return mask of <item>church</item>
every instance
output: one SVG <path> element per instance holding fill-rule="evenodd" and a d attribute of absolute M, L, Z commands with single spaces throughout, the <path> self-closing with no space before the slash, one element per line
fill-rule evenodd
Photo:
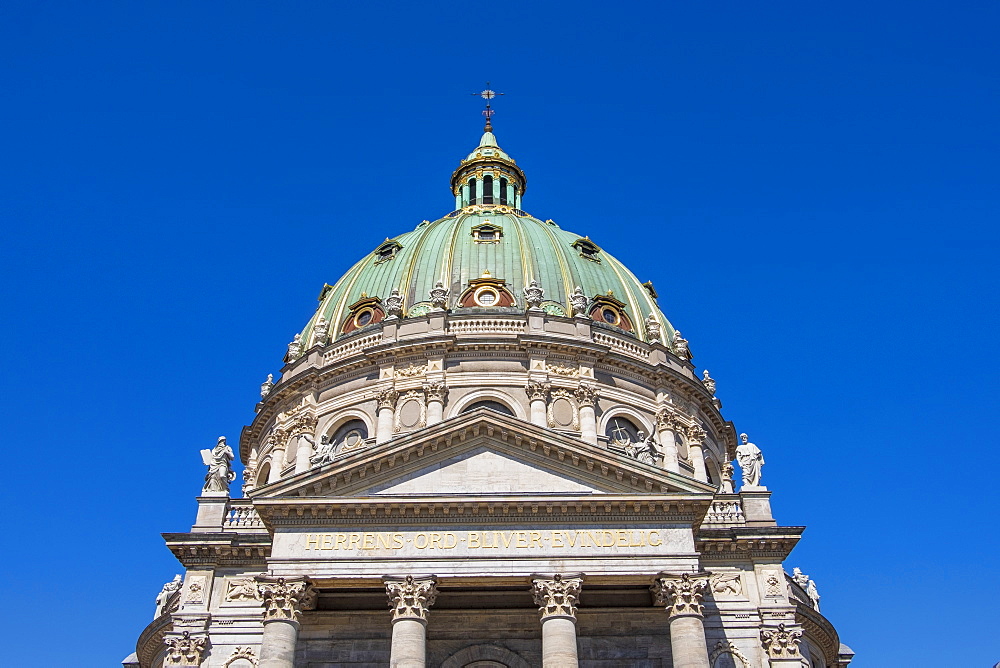
<path fill-rule="evenodd" d="M 380 243 L 319 294 L 319 306 L 288 346 L 280 376 L 264 382 L 254 418 L 232 445 L 223 437 L 200 453 L 207 472 L 191 530 L 162 535 L 184 571 L 164 587 L 125 667 L 284 668 L 529 668 L 673 668 L 844 667 L 854 655 L 820 611 L 818 588 L 808 576 L 784 565 L 805 527 L 780 525 L 772 515 L 763 452 L 723 417 L 710 373 L 694 365 L 691 347 L 658 306 L 657 290 L 600 247 L 599 229 L 592 239 L 524 211 L 527 177 L 493 134 L 488 104 L 484 134 L 449 178 L 454 211 Z M 237 456 L 244 466 L 240 496 L 231 463 Z"/>

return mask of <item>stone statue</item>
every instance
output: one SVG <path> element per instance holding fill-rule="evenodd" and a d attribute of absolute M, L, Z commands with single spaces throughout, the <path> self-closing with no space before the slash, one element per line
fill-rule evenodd
<path fill-rule="evenodd" d="M 233 450 L 226 442 L 226 437 L 220 436 L 214 449 L 201 451 L 203 462 L 208 468 L 202 492 L 220 492 L 229 493 L 229 485 L 236 477 L 231 465 L 234 458 Z"/>
<path fill-rule="evenodd" d="M 321 315 L 315 324 L 313 329 L 314 339 L 313 345 L 320 345 L 325 344 L 328 336 L 329 324 L 325 318 Z"/>
<path fill-rule="evenodd" d="M 813 608 L 818 612 L 820 611 L 819 601 L 820 597 L 815 581 L 809 578 L 806 588 L 806 592 L 812 603 Z"/>
<path fill-rule="evenodd" d="M 291 362 L 297 359 L 301 356 L 302 351 L 301 334 L 297 333 L 293 338 L 293 340 L 289 343 L 285 359 L 286 362 Z"/>
<path fill-rule="evenodd" d="M 327 435 L 322 435 L 320 439 L 320 444 L 315 453 L 311 456 L 310 460 L 313 466 L 317 466 L 326 464 L 332 462 L 334 458 L 335 445 Z"/>
<path fill-rule="evenodd" d="M 737 460 L 741 469 L 744 488 L 749 487 L 759 487 L 761 478 L 761 469 L 765 462 L 761 451 L 755 444 L 748 442 L 748 437 L 746 433 L 742 433 L 740 436 L 742 443 L 737 447 L 736 452 Z"/>
<path fill-rule="evenodd" d="M 393 289 L 390 294 L 390 296 L 385 299 L 383 303 L 388 319 L 402 318 L 402 308 L 403 300 L 398 289 Z"/>
<path fill-rule="evenodd" d="M 155 601 L 156 607 L 154 617 L 155 619 L 167 612 L 168 601 L 173 593 L 179 591 L 182 585 L 182 576 L 178 574 L 174 576 L 173 580 L 164 584 L 160 592 L 157 596 Z"/>
<path fill-rule="evenodd" d="M 656 467 L 659 456 L 659 450 L 652 433 L 645 437 L 643 432 L 639 432 L 639 439 L 641 444 L 638 449 L 637 456 L 637 460 L 641 462 Z"/>
<path fill-rule="evenodd" d="M 523 293 L 527 309 L 539 310 L 544 297 L 544 290 L 539 287 L 536 280 L 532 280 L 528 287 L 524 288 Z"/>
<path fill-rule="evenodd" d="M 661 339 L 662 328 L 659 322 L 651 312 L 645 322 L 647 340 L 651 343 L 659 343 Z"/>
<path fill-rule="evenodd" d="M 805 590 L 808 584 L 809 578 L 807 575 L 803 574 L 799 567 L 794 567 L 793 570 L 792 577 L 791 575 L 793 581 Z"/>
<path fill-rule="evenodd" d="M 720 492 L 724 494 L 733 494 L 734 492 L 733 475 L 735 470 L 733 464 L 728 461 L 724 461 L 721 466 L 721 475 L 722 479 L 720 488 Z"/>
<path fill-rule="evenodd" d="M 435 285 L 433 289 L 429 291 L 429 295 L 432 306 L 432 310 L 438 310 L 436 311 L 446 310 L 449 291 L 444 285 L 443 281 L 438 281 Z"/>
<path fill-rule="evenodd" d="M 674 334 L 673 345 L 674 351 L 677 356 L 683 360 L 687 360 L 690 359 L 690 353 L 688 341 L 684 338 L 679 330 L 675 330 Z"/>
<path fill-rule="evenodd" d="M 260 386 L 261 399 L 264 400 L 270 393 L 275 384 L 273 381 L 273 374 L 268 374 L 265 382 Z"/>
<path fill-rule="evenodd" d="M 703 370 L 703 384 L 708 391 L 714 396 L 716 389 L 716 384 L 715 380 L 711 378 L 707 369 Z"/>
<path fill-rule="evenodd" d="M 577 286 L 573 294 L 569 299 L 572 313 L 574 316 L 583 318 L 587 317 L 587 310 L 589 301 L 583 292 L 581 287 Z"/>

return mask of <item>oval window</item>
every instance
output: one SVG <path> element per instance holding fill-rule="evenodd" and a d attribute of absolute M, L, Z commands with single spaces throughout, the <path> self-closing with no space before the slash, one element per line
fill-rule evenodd
<path fill-rule="evenodd" d="M 476 295 L 476 301 L 482 306 L 490 306 L 497 302 L 498 297 L 497 293 L 491 290 L 485 290 Z"/>
<path fill-rule="evenodd" d="M 372 321 L 373 313 L 371 310 L 364 310 L 356 316 L 355 322 L 357 327 L 362 327 L 368 324 Z"/>
<path fill-rule="evenodd" d="M 605 321 L 610 324 L 617 324 L 618 320 L 618 315 L 614 310 L 609 308 L 602 309 L 602 316 Z"/>

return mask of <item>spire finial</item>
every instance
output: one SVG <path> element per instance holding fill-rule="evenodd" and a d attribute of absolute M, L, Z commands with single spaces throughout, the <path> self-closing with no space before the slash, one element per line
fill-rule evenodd
<path fill-rule="evenodd" d="M 493 128 L 491 122 L 491 118 L 494 112 L 491 106 L 491 100 L 498 95 L 504 95 L 504 93 L 499 93 L 490 89 L 490 82 L 486 81 L 486 89 L 480 92 L 471 94 L 480 96 L 486 100 L 485 109 L 481 112 L 486 119 L 484 128 L 484 132 L 492 132 Z"/>

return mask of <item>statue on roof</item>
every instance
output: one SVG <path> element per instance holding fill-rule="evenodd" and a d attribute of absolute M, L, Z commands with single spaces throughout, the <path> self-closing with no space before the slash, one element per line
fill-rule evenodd
<path fill-rule="evenodd" d="M 587 309 L 589 301 L 583 292 L 581 287 L 577 286 L 573 294 L 569 299 L 572 313 L 574 316 L 583 318 L 587 317 Z"/>
<path fill-rule="evenodd" d="M 438 280 L 433 289 L 429 291 L 429 295 L 432 305 L 432 309 L 437 311 L 446 310 L 449 291 L 444 285 L 443 281 Z"/>
<path fill-rule="evenodd" d="M 285 359 L 286 362 L 291 362 L 297 359 L 301 356 L 302 351 L 301 334 L 299 333 L 294 335 L 293 340 L 289 343 Z"/>
<path fill-rule="evenodd" d="M 682 360 L 687 360 L 691 358 L 688 340 L 684 338 L 679 330 L 675 330 L 673 342 L 674 353 Z"/>
<path fill-rule="evenodd" d="M 231 464 L 235 457 L 232 449 L 226 442 L 226 437 L 220 436 L 215 447 L 211 450 L 206 449 L 201 451 L 203 462 L 208 468 L 202 492 L 220 492 L 229 493 L 229 485 L 236 477 Z"/>
<path fill-rule="evenodd" d="M 740 435 L 742 443 L 737 447 L 736 452 L 737 460 L 741 469 L 744 488 L 751 487 L 759 487 L 761 478 L 761 469 L 765 462 L 761 451 L 755 444 L 748 442 L 748 436 L 745 432 Z"/>
<path fill-rule="evenodd" d="M 544 295 L 544 290 L 539 287 L 537 281 L 532 279 L 528 287 L 524 288 L 523 292 L 525 301 L 526 308 L 533 310 L 540 310 Z"/>
<path fill-rule="evenodd" d="M 273 381 L 273 374 L 268 374 L 265 382 L 261 386 L 260 391 L 262 400 L 266 398 L 270 393 L 275 384 Z"/>
<path fill-rule="evenodd" d="M 385 319 L 394 319 L 402 317 L 402 306 L 403 300 L 398 289 L 393 289 L 390 294 L 383 303 L 387 318 Z"/>
<path fill-rule="evenodd" d="M 321 345 L 325 344 L 328 336 L 329 328 L 329 323 L 321 314 L 319 318 L 316 322 L 314 328 L 314 345 Z"/>
<path fill-rule="evenodd" d="M 154 619 L 169 611 L 167 608 L 172 594 L 180 590 L 182 583 L 182 576 L 178 574 L 174 576 L 173 580 L 164 584 L 160 592 L 157 596 L 155 602 L 156 607 L 154 617 Z"/>
<path fill-rule="evenodd" d="M 659 343 L 661 339 L 662 328 L 659 322 L 651 312 L 645 321 L 646 335 L 649 343 Z"/>

